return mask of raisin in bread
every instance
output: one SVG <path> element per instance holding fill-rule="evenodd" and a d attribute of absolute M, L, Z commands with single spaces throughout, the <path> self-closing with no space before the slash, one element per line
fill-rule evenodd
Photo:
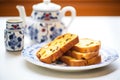
<path fill-rule="evenodd" d="M 49 64 L 55 61 L 60 57 L 67 51 L 71 48 L 76 44 L 79 42 L 78 36 L 74 34 L 67 33 L 63 35 L 61 35 L 59 36 L 49 43 L 43 47 L 41 48 L 40 49 L 36 54 L 40 61 L 44 62 Z"/>
<path fill-rule="evenodd" d="M 80 42 L 71 48 L 74 50 L 78 50 L 77 51 L 85 53 L 86 52 L 95 52 L 99 50 L 101 46 L 101 42 L 97 40 L 89 39 L 91 38 L 82 38 L 84 39 L 80 39 Z"/>

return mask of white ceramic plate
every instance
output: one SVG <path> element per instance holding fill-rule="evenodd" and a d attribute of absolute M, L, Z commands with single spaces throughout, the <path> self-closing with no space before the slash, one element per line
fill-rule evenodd
<path fill-rule="evenodd" d="M 103 67 L 109 65 L 109 64 L 117 59 L 118 59 L 119 56 L 118 55 L 116 51 L 112 49 L 108 48 L 102 48 L 100 49 L 100 53 L 102 57 L 102 62 L 98 64 L 86 66 L 82 66 L 76 67 L 67 66 L 67 65 L 63 63 L 58 61 L 54 63 L 50 64 L 47 64 L 40 61 L 38 59 L 36 56 L 36 52 L 39 50 L 42 45 L 38 44 L 35 45 L 31 46 L 30 46 L 24 49 L 21 54 L 26 60 L 33 64 L 43 67 L 50 69 L 62 71 L 70 71 L 68 72 L 73 71 L 80 71 L 93 69 Z"/>

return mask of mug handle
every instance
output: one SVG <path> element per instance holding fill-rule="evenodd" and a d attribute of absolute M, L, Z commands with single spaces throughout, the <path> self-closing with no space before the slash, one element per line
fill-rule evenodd
<path fill-rule="evenodd" d="M 67 25 L 67 29 L 69 27 L 76 16 L 76 11 L 74 7 L 70 6 L 65 6 L 67 7 L 62 8 L 61 13 L 61 15 L 62 13 L 61 18 L 64 17 L 66 12 L 69 11 L 71 12 L 71 19 L 69 23 Z"/>

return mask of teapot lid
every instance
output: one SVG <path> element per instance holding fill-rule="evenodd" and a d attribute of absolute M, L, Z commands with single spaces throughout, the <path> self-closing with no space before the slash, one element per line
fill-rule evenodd
<path fill-rule="evenodd" d="M 51 0 L 44 0 L 42 1 L 44 2 L 33 5 L 33 10 L 44 11 L 55 11 L 60 9 L 61 7 L 61 6 L 54 3 L 51 3 Z"/>

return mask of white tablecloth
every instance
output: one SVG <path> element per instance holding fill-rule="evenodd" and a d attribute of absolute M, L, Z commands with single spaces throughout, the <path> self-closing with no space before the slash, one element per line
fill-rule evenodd
<path fill-rule="evenodd" d="M 52 70 L 40 67 L 30 63 L 23 59 L 23 58 L 20 53 L 21 52 L 12 53 L 14 52 L 7 52 L 4 45 L 4 31 L 6 24 L 6 19 L 9 17 L 0 17 L 0 80 L 119 80 L 120 78 L 120 58 L 109 65 L 105 67 L 91 70 L 76 72 L 64 72 Z M 74 33 L 79 35 L 79 37 L 84 38 L 82 37 L 87 37 L 101 40 L 102 44 L 110 47 L 116 50 L 120 55 L 120 17 L 116 16 L 117 17 L 113 17 L 107 16 L 109 17 L 103 16 L 100 17 L 96 16 L 97 17 L 90 16 L 92 17 L 87 16 L 85 17 L 76 17 L 72 24 L 71 25 L 68 30 L 68 32 Z M 25 38 L 25 47 L 31 45 L 31 43 L 29 39 L 27 38 Z M 64 23 L 65 21 L 66 25 L 70 18 L 68 17 L 64 19 Z"/>

